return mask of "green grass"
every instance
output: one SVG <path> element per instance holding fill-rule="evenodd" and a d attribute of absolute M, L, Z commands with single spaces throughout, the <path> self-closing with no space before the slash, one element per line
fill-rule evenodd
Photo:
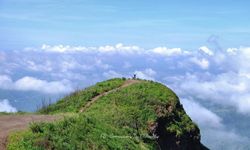
<path fill-rule="evenodd" d="M 117 88 L 122 85 L 125 81 L 125 79 L 115 78 L 116 79 L 112 79 L 102 82 L 98 83 L 95 85 L 87 88 L 83 90 L 80 90 L 76 91 L 73 93 L 60 100 L 55 104 L 52 104 L 48 106 L 44 106 L 37 112 L 45 114 L 50 114 L 62 112 L 77 112 L 89 101 L 94 97 L 104 92 Z"/>
<path fill-rule="evenodd" d="M 37 134 L 33 134 L 30 130 L 27 131 L 23 131 L 13 132 L 13 133 L 9 135 L 8 140 L 7 150 L 38 150 L 40 149 L 34 146 L 32 138 L 33 139 L 39 138 Z M 44 148 L 39 148 L 41 149 L 43 149 Z"/>
<path fill-rule="evenodd" d="M 84 112 L 77 115 L 73 115 L 55 123 L 37 123 L 30 126 L 29 130 L 12 134 L 9 138 L 8 150 L 21 149 L 29 150 L 44 149 L 63 149 L 67 150 L 80 149 L 94 149 L 98 150 L 103 149 L 157 149 L 157 142 L 150 132 L 149 128 L 150 124 L 154 123 L 160 118 L 169 120 L 165 125 L 165 130 L 178 138 L 189 138 L 185 136 L 190 132 L 197 129 L 197 127 L 186 114 L 181 105 L 177 96 L 169 89 L 163 85 L 152 81 L 142 81 L 140 82 L 126 87 L 102 97 L 88 109 Z M 61 100 L 57 103 L 49 106 L 46 111 L 42 110 L 39 112 L 44 113 L 78 112 L 83 105 L 94 96 L 117 87 L 121 86 L 124 80 L 120 79 L 115 79 L 106 81 L 81 91 L 72 94 Z"/>

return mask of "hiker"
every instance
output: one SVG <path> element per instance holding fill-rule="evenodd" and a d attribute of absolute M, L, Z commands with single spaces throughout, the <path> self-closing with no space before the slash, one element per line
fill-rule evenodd
<path fill-rule="evenodd" d="M 133 77 L 133 79 L 136 79 L 136 74 L 134 74 Z"/>

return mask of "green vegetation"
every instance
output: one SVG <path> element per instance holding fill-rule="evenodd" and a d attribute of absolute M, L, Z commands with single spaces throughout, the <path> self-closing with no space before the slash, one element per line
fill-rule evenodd
<path fill-rule="evenodd" d="M 186 114 L 179 102 L 178 97 L 169 89 L 163 85 L 155 82 L 142 80 L 129 86 L 110 93 L 101 97 L 84 112 L 79 113 L 79 110 L 89 101 L 94 97 L 104 92 L 121 86 L 126 81 L 122 79 L 111 79 L 113 80 L 104 81 L 82 91 L 78 91 L 68 96 L 54 104 L 40 110 L 39 113 L 49 113 L 78 112 L 73 115 L 55 123 L 33 123 L 27 131 L 19 132 L 12 134 L 9 138 L 8 149 L 11 150 L 23 149 L 28 150 L 53 149 L 67 149 L 65 150 L 85 149 L 157 149 L 162 146 L 162 139 L 170 148 L 175 148 L 179 146 L 183 149 L 189 149 L 191 144 L 199 144 L 200 137 L 198 128 Z M 159 137 L 157 139 L 156 133 Z M 171 140 L 166 140 L 166 138 Z"/>
<path fill-rule="evenodd" d="M 50 114 L 54 113 L 65 112 L 78 112 L 80 109 L 82 107 L 89 101 L 94 97 L 104 92 L 117 88 L 122 85 L 125 81 L 125 79 L 124 79 L 114 78 L 116 79 L 112 79 L 102 82 L 98 83 L 94 86 L 89 87 L 83 90 L 78 90 L 71 94 L 60 100 L 55 104 L 52 104 L 48 106 L 44 106 L 38 111 L 41 113 L 46 114 L 50 113 Z"/>

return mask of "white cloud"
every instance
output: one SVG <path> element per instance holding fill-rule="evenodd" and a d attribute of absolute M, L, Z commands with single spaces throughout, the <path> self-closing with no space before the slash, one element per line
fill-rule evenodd
<path fill-rule="evenodd" d="M 134 74 L 136 74 L 137 77 L 142 79 L 151 80 L 155 80 L 154 77 L 156 74 L 156 73 L 153 69 L 149 68 L 146 69 L 142 71 L 135 71 Z"/>
<path fill-rule="evenodd" d="M 100 59 L 96 58 L 95 60 L 95 64 L 94 65 L 99 68 L 106 69 L 112 68 L 111 67 L 110 65 L 105 63 Z"/>
<path fill-rule="evenodd" d="M 208 48 L 209 47 L 203 46 L 199 48 L 200 51 L 210 56 L 213 56 L 214 55 L 213 51 Z"/>
<path fill-rule="evenodd" d="M 26 50 L 36 51 L 40 51 L 58 53 L 80 53 L 78 52 L 85 53 L 112 53 L 129 54 L 140 53 L 140 52 L 142 49 L 138 46 L 133 46 L 135 45 L 130 46 L 126 46 L 121 43 L 119 43 L 114 46 L 108 45 L 98 47 L 94 47 L 76 46 L 62 45 L 58 45 L 52 46 L 44 44 L 42 46 L 40 49 L 30 48 L 26 48 Z"/>
<path fill-rule="evenodd" d="M 233 95 L 229 98 L 235 103 L 235 105 L 240 113 L 246 114 L 250 114 L 250 94 L 246 93 L 248 94 L 240 94 L 242 95 L 238 94 Z"/>
<path fill-rule="evenodd" d="M 157 54 L 165 56 L 170 56 L 182 54 L 182 52 L 181 48 L 173 48 L 161 47 L 157 47 L 153 49 L 152 48 L 151 52 Z"/>
<path fill-rule="evenodd" d="M 73 69 L 79 68 L 83 68 L 81 67 L 83 66 L 74 60 L 62 60 L 60 63 L 60 67 L 62 72 L 67 72 Z"/>
<path fill-rule="evenodd" d="M 3 89 L 11 90 L 30 91 L 35 91 L 39 92 L 52 94 L 67 93 L 72 91 L 73 89 L 68 81 L 53 81 L 49 82 L 45 80 L 41 80 L 36 78 L 27 76 L 17 80 L 17 81 L 14 82 L 9 76 L 5 75 L 1 75 L 0 78 L 0 88 Z"/>
<path fill-rule="evenodd" d="M 196 64 L 202 68 L 203 69 L 208 69 L 210 64 L 208 60 L 204 58 L 200 59 L 199 59 L 195 57 L 194 57 L 190 59 L 191 61 L 192 62 Z"/>
<path fill-rule="evenodd" d="M 172 56 L 184 54 L 190 54 L 190 52 L 186 51 L 182 51 L 181 48 L 172 48 L 162 47 L 158 47 L 148 50 L 146 50 L 138 46 L 134 45 L 125 45 L 121 43 L 119 43 L 115 45 L 107 45 L 96 47 L 75 46 L 63 45 L 55 45 L 53 46 L 45 44 L 42 45 L 41 48 L 31 48 L 29 47 L 24 49 L 27 51 L 39 51 L 43 52 L 60 53 L 90 53 L 94 54 L 98 53 L 103 54 L 121 54 L 125 55 L 136 54 L 144 54 L 151 55 L 153 54 L 165 56 Z"/>
<path fill-rule="evenodd" d="M 65 45 L 59 45 L 51 46 L 49 45 L 43 44 L 41 48 L 41 50 L 42 50 L 46 52 L 52 52 L 65 53 L 80 52 L 84 52 L 89 50 L 88 48 L 80 46 L 73 47 L 68 45 L 64 46 Z"/>
<path fill-rule="evenodd" d="M 110 79 L 111 78 L 115 78 L 119 77 L 119 78 L 123 77 L 123 75 L 112 70 L 110 70 L 108 71 L 103 73 L 103 76 L 106 78 Z"/>
<path fill-rule="evenodd" d="M 52 65 L 50 61 L 46 61 L 42 64 L 39 64 L 33 61 L 30 60 L 26 61 L 27 65 L 27 66 L 30 70 L 37 71 L 45 72 L 49 72 L 53 70 Z"/>
<path fill-rule="evenodd" d="M 16 90 L 29 91 L 36 91 L 40 92 L 53 94 L 60 93 L 67 93 L 72 91 L 73 90 L 71 86 L 67 83 L 64 81 L 53 81 L 49 82 L 45 80 L 43 80 L 37 79 L 33 77 L 27 77 L 29 76 L 25 77 L 24 77 L 16 81 L 14 85 Z"/>
<path fill-rule="evenodd" d="M 239 112 L 245 114 L 250 114 L 250 95 L 248 94 L 250 91 L 250 79 L 246 77 L 242 77 L 242 76 L 236 73 L 228 72 L 230 73 L 225 73 L 217 75 L 209 75 L 208 80 L 202 80 L 202 79 L 201 75 L 195 74 L 192 75 L 188 74 L 181 80 L 175 80 L 180 84 L 176 83 L 177 85 L 175 88 L 181 95 L 190 96 L 196 99 L 200 99 L 206 101 L 210 101 L 210 102 L 222 105 L 227 106 L 235 107 L 238 111 Z"/>
<path fill-rule="evenodd" d="M 161 81 L 163 78 L 167 82 L 172 84 L 177 92 L 183 97 L 190 96 L 206 101 L 212 102 L 217 104 L 233 106 L 240 113 L 250 113 L 250 107 L 248 95 L 250 91 L 250 63 L 247 62 L 250 60 L 250 47 L 231 48 L 214 52 L 206 46 L 202 46 L 195 51 L 186 52 L 180 48 L 157 47 L 149 50 L 135 46 L 119 44 L 115 45 L 108 45 L 94 47 L 58 45 L 54 46 L 44 45 L 39 49 L 37 55 L 41 55 L 42 59 L 38 61 L 31 56 L 37 53 L 32 51 L 30 55 L 26 55 L 31 51 L 27 51 L 22 55 L 15 55 L 10 59 L 6 58 L 6 60 L 10 60 L 9 64 L 5 66 L 0 66 L 2 68 L 11 68 L 14 73 L 25 68 L 32 70 L 36 70 L 41 72 L 41 76 L 46 79 L 47 77 L 61 83 L 61 80 L 66 79 L 76 82 L 73 80 L 84 80 L 94 74 L 101 77 L 113 77 L 135 72 L 139 78 Z M 10 89 L 15 89 L 15 82 L 9 76 L 0 76 L 1 88 Z M 22 56 L 25 63 L 18 62 Z M 126 56 L 116 55 L 114 54 L 126 54 Z M 151 69 L 143 70 L 146 66 Z M 41 51 L 54 53 L 40 53 Z M 168 57 L 159 58 L 159 55 Z M 122 65 L 121 62 L 127 62 Z M 197 66 L 201 68 L 197 70 Z M 113 54 L 111 55 L 104 55 L 106 54 Z M 43 57 L 45 61 L 43 63 Z M 49 82 L 45 80 L 48 84 Z"/>
<path fill-rule="evenodd" d="M 155 76 L 156 74 L 156 73 L 153 69 L 149 68 L 148 68 L 144 70 L 145 74 L 149 75 L 150 76 Z"/>
<path fill-rule="evenodd" d="M 218 102 L 223 102 L 224 96 L 224 94 L 228 93 L 244 91 L 245 85 L 244 83 L 232 83 L 232 79 L 230 82 L 230 78 L 227 77 L 227 74 L 215 77 L 214 76 L 210 77 L 215 79 L 208 81 L 202 81 L 198 75 L 194 75 L 188 74 L 180 81 L 182 82 L 179 86 L 180 90 L 184 92 L 189 92 L 185 94 L 189 94 L 196 97 L 196 98 L 203 99 L 213 99 L 214 101 L 221 100 Z"/>
<path fill-rule="evenodd" d="M 241 47 L 238 49 L 240 54 L 245 57 L 248 58 L 250 58 L 250 47 Z"/>
<path fill-rule="evenodd" d="M 101 52 L 106 52 L 115 51 L 116 50 L 115 47 L 108 45 L 104 46 L 100 46 L 99 49 Z"/>
<path fill-rule="evenodd" d="M 87 79 L 86 76 L 78 72 L 74 72 L 68 71 L 67 72 L 61 73 L 52 73 L 51 76 L 56 78 L 60 78 L 70 80 L 78 80 L 83 81 Z"/>
<path fill-rule="evenodd" d="M 140 53 L 142 49 L 140 47 L 136 46 L 125 46 L 121 43 L 119 43 L 114 46 L 106 45 L 108 46 L 100 46 L 98 49 L 99 52 L 104 53 L 114 53 L 129 54 Z"/>
<path fill-rule="evenodd" d="M 11 106 L 11 105 L 7 99 L 3 99 L 5 100 L 0 100 L 0 112 L 17 112 L 17 109 L 15 107 Z"/>
<path fill-rule="evenodd" d="M 181 98 L 181 103 L 183 104 L 184 108 L 189 116 L 191 117 L 193 121 L 197 122 L 199 125 L 214 128 L 221 128 L 223 126 L 221 122 L 222 120 L 221 118 L 214 113 L 210 111 L 204 107 L 202 106 L 198 103 L 193 101 L 194 100 L 190 100 L 183 98 Z"/>
<path fill-rule="evenodd" d="M 11 78 L 9 76 L 5 75 L 0 75 L 0 88 L 5 89 L 12 89 L 13 87 L 13 82 Z"/>
<path fill-rule="evenodd" d="M 237 53 L 238 49 L 236 48 L 228 48 L 227 51 L 229 54 L 235 55 Z"/>

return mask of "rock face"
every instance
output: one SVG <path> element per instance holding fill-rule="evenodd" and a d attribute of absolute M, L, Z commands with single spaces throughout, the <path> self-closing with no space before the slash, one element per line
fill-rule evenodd
<path fill-rule="evenodd" d="M 112 80 L 104 81 L 84 90 L 76 92 L 66 97 L 54 104 L 42 109 L 40 112 L 53 114 L 69 112 L 76 114 L 56 123 L 49 123 L 37 124 L 24 134 L 25 138 L 16 139 L 14 136 L 10 147 L 28 147 L 23 143 L 35 143 L 27 146 L 39 149 L 108 149 L 149 149 L 172 150 L 206 150 L 207 148 L 202 145 L 200 141 L 200 132 L 198 126 L 192 121 L 183 108 L 178 98 L 174 92 L 162 84 L 153 81 L 137 80 L 113 79 Z M 40 143 L 48 143 L 46 146 Z M 18 137 L 23 137 L 19 135 Z"/>
<path fill-rule="evenodd" d="M 159 105 L 156 110 L 157 118 L 155 122 L 150 125 L 149 126 L 149 133 L 155 137 L 156 137 L 159 148 L 159 149 L 164 150 L 208 150 L 200 141 L 200 131 L 198 127 L 198 126 L 191 122 L 189 121 L 191 120 L 186 114 L 179 100 L 175 102 L 177 103 L 172 102 L 164 105 Z"/>
<path fill-rule="evenodd" d="M 166 127 L 174 120 L 180 120 L 181 118 L 177 116 L 172 116 L 166 115 L 158 118 L 155 124 L 155 128 L 153 130 L 154 133 L 153 134 L 158 136 L 157 141 L 161 150 L 208 150 L 208 148 L 207 148 L 201 144 L 200 139 L 200 131 L 198 127 L 196 126 L 191 130 L 186 132 L 179 136 L 174 132 L 172 132 L 168 130 L 166 130 Z M 179 111 L 183 110 L 182 106 L 178 104 L 177 108 L 175 109 L 179 109 Z"/>

